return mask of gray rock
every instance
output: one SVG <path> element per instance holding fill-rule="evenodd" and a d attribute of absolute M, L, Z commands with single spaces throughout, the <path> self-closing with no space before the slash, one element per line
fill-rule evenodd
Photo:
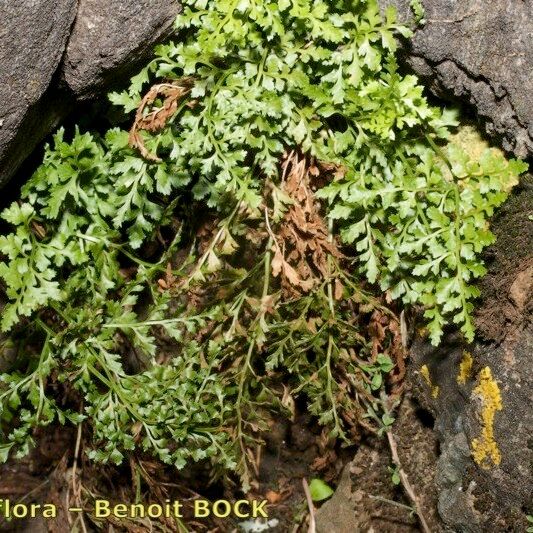
<path fill-rule="evenodd" d="M 347 533 L 355 530 L 355 506 L 353 500 L 353 492 L 349 466 L 344 469 L 338 486 L 333 497 L 322 506 L 316 517 L 317 523 L 317 533 Z"/>
<path fill-rule="evenodd" d="M 439 514 L 451 532 L 482 533 L 486 531 L 518 531 L 526 529 L 526 512 L 531 513 L 531 495 L 533 491 L 533 450 L 531 444 L 530 430 L 533 419 L 531 408 L 533 384 L 533 327 L 529 326 L 518 329 L 515 336 L 504 341 L 501 346 L 489 346 L 479 343 L 472 347 L 456 347 L 436 364 L 435 354 L 429 351 L 425 355 L 433 386 L 439 386 L 439 396 L 433 400 L 426 385 L 420 385 L 426 391 L 419 394 L 429 402 L 436 417 L 435 428 L 441 444 L 441 454 L 437 463 L 436 476 Z M 479 392 L 480 374 L 484 368 L 490 368 L 493 381 L 498 385 L 501 397 L 501 410 L 495 410 L 493 421 L 494 444 L 501 458 L 494 461 L 490 454 L 479 463 L 473 459 L 476 441 L 486 443 L 485 430 L 487 426 L 482 417 L 488 401 Z M 473 374 L 465 384 L 452 384 L 448 377 L 459 375 L 458 363 L 465 349 L 470 350 L 474 358 Z M 457 401 L 462 394 L 463 402 Z"/>
<path fill-rule="evenodd" d="M 179 0 L 45 0 L 0 0 L 2 19 L 0 26 L 0 152 L 0 188 L 16 173 L 20 165 L 42 139 L 64 119 L 78 101 L 92 97 L 103 96 L 106 91 L 126 81 L 135 69 L 151 55 L 154 45 L 169 35 L 174 21 L 181 8 Z"/>
<path fill-rule="evenodd" d="M 172 30 L 174 20 L 181 9 L 181 3 L 177 0 L 80 0 L 77 17 L 69 40 L 62 69 L 62 76 L 66 84 L 77 97 L 88 98 L 125 79 L 150 56 L 154 45 L 169 35 Z"/>
<path fill-rule="evenodd" d="M 410 512 L 411 503 L 400 487 L 394 485 L 391 479 L 391 453 L 386 436 L 372 438 L 367 438 L 359 447 L 352 462 L 346 466 L 333 496 L 321 506 L 316 515 L 316 533 L 348 533 L 363 532 L 396 533 L 413 533 L 421 531 L 417 517 Z M 440 533 L 444 531 L 442 523 L 437 514 L 437 497 L 435 483 L 435 468 L 437 461 L 437 443 L 435 434 L 424 422 L 418 411 L 419 406 L 413 399 L 408 389 L 396 413 L 397 419 L 393 429 L 398 454 L 404 470 L 419 499 L 421 511 L 432 533 Z"/>
<path fill-rule="evenodd" d="M 533 324 L 530 319 L 533 308 L 533 222 L 529 218 L 533 201 L 533 190 L 525 187 L 510 199 L 492 225 L 498 239 L 488 254 L 489 273 L 481 283 L 483 298 L 476 313 L 477 339 L 472 345 L 464 345 L 456 334 L 448 336 L 438 350 L 423 342 L 416 342 L 412 349 L 414 371 L 409 378 L 416 384 L 416 396 L 435 415 L 435 428 L 442 450 L 435 470 L 439 513 L 451 532 L 482 533 L 486 531 L 526 531 L 526 514 L 533 514 L 533 442 L 531 438 L 533 391 Z M 464 380 L 459 379 L 461 365 L 467 352 L 472 358 L 472 371 L 463 374 Z M 490 387 L 479 387 L 490 368 Z M 480 443 L 487 452 L 486 456 L 475 455 Z M 501 403 L 495 400 L 499 394 Z"/>
<path fill-rule="evenodd" d="M 42 101 L 62 58 L 76 10 L 77 0 L 24 0 L 20 1 L 0 0 L 0 9 L 2 16 L 0 27 L 0 185 L 4 184 L 27 155 L 46 133 L 55 121 L 55 113 L 43 113 Z"/>
<path fill-rule="evenodd" d="M 411 0 L 379 0 L 382 7 L 393 4 L 397 7 L 400 20 L 411 24 L 415 29 L 415 35 L 411 42 L 405 44 L 406 61 L 422 78 L 438 96 L 457 99 L 471 104 L 485 123 L 488 135 L 499 137 L 503 148 L 521 157 L 533 156 L 533 106 L 530 101 L 533 90 L 533 47 L 531 41 L 533 34 L 533 0 L 490 2 L 479 0 L 422 0 L 426 13 L 426 24 L 416 27 L 409 5 Z"/>

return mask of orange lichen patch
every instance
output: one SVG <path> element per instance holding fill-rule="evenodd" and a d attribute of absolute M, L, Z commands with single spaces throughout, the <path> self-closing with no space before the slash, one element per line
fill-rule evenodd
<path fill-rule="evenodd" d="M 420 372 L 423 377 L 430 388 L 431 390 L 431 395 L 435 400 L 438 396 L 439 392 L 439 386 L 434 386 L 431 380 L 429 369 L 427 365 L 423 365 L 420 369 Z"/>
<path fill-rule="evenodd" d="M 463 357 L 460 363 L 459 369 L 459 373 L 457 376 L 457 383 L 461 385 L 465 385 L 467 381 L 471 378 L 473 363 L 473 356 L 467 351 L 463 351 Z"/>
<path fill-rule="evenodd" d="M 481 397 L 483 405 L 481 412 L 482 431 L 480 437 L 472 440 L 472 454 L 476 463 L 484 468 L 490 468 L 489 460 L 495 465 L 499 465 L 501 461 L 501 455 L 494 437 L 494 420 L 496 412 L 502 410 L 502 403 L 500 391 L 497 382 L 493 379 L 490 367 L 484 367 L 479 374 L 479 384 L 473 391 Z"/>

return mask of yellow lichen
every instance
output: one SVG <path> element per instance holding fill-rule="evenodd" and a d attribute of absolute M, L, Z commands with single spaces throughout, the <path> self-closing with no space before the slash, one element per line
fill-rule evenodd
<path fill-rule="evenodd" d="M 491 153 L 497 157 L 504 156 L 504 152 L 500 149 L 489 145 L 487 141 L 482 137 L 479 130 L 475 124 L 463 124 L 457 129 L 456 133 L 450 136 L 450 142 L 460 147 L 469 157 L 473 161 L 479 161 L 487 153 Z M 501 182 L 501 186 L 504 188 L 505 192 L 509 192 L 518 182 L 518 175 L 510 181 Z"/>
<path fill-rule="evenodd" d="M 417 334 L 420 339 L 425 339 L 428 335 L 429 333 L 427 328 L 425 327 L 420 327 L 418 328 L 417 329 Z"/>
<path fill-rule="evenodd" d="M 459 373 L 457 376 L 457 383 L 463 385 L 470 379 L 472 370 L 473 362 L 473 356 L 467 351 L 463 351 L 463 357 L 460 363 L 459 369 Z"/>
<path fill-rule="evenodd" d="M 496 412 L 502 410 L 502 403 L 500 391 L 497 382 L 493 379 L 490 367 L 484 367 L 479 374 L 479 383 L 473 391 L 480 396 L 483 404 L 481 412 L 482 431 L 480 437 L 472 440 L 472 454 L 476 463 L 484 468 L 488 468 L 490 459 L 494 465 L 499 465 L 501 461 L 501 454 L 494 437 L 494 420 Z"/>
<path fill-rule="evenodd" d="M 424 365 L 420 368 L 420 372 L 423 377 L 427 383 L 431 390 L 431 395 L 435 400 L 438 396 L 439 392 L 439 386 L 434 386 L 432 383 L 430 375 L 428 365 Z"/>

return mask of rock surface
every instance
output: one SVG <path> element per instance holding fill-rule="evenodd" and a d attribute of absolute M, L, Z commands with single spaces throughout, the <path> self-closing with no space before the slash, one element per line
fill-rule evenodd
<path fill-rule="evenodd" d="M 533 156 L 533 106 L 530 101 L 533 90 L 533 48 L 531 41 L 533 34 L 533 0 L 490 2 L 483 0 L 421 0 L 425 10 L 425 24 L 421 26 L 414 24 L 409 0 L 379 0 L 382 7 L 393 4 L 397 7 L 400 20 L 411 24 L 416 29 L 413 39 L 405 44 L 406 61 L 431 89 L 436 95 L 469 103 L 483 120 L 489 135 L 500 138 L 502 147 L 520 157 Z"/>
<path fill-rule="evenodd" d="M 489 273 L 482 283 L 483 302 L 477 313 L 478 339 L 473 345 L 465 346 L 457 337 L 449 336 L 438 350 L 421 342 L 414 344 L 412 351 L 415 371 L 410 377 L 417 385 L 416 396 L 436 415 L 435 429 L 440 442 L 441 453 L 435 470 L 439 512 L 449 531 L 469 533 L 482 533 L 486 531 L 526 531 L 526 514 L 533 514 L 533 442 L 530 431 L 533 426 L 532 398 L 533 382 L 533 325 L 531 319 L 533 303 L 533 221 L 529 219 L 533 213 L 533 191 L 526 186 L 510 199 L 494 223 L 498 241 L 489 252 Z M 471 370 L 465 362 L 471 358 Z"/>
<path fill-rule="evenodd" d="M 128 77 L 151 50 L 154 43 L 168 35 L 174 18 L 181 8 L 178 0 L 70 0 L 19 2 L 0 0 L 3 17 L 0 34 L 0 187 L 5 184 L 36 145 L 68 112 L 77 101 L 99 94 Z M 530 96 L 533 92 L 533 48 L 529 45 L 533 30 L 533 0 L 489 3 L 479 0 L 423 0 L 426 13 L 426 24 L 417 28 L 413 40 L 404 44 L 407 61 L 436 94 L 470 103 L 484 121 L 488 134 L 499 138 L 503 147 L 521 157 L 533 156 L 533 108 L 530 104 Z M 402 21 L 413 21 L 409 0 L 379 0 L 383 7 L 392 4 L 397 7 Z"/>
<path fill-rule="evenodd" d="M 533 515 L 533 440 L 530 433 L 533 422 L 533 324 L 531 320 L 533 299 L 533 190 L 526 179 L 504 206 L 492 224 L 498 240 L 485 256 L 490 271 L 481 283 L 483 298 L 476 313 L 477 341 L 467 347 L 458 335 L 450 334 L 437 349 L 420 338 L 413 343 L 407 381 L 412 388 L 402 401 L 393 430 L 401 462 L 416 493 L 431 531 L 437 533 L 484 533 L 490 531 L 527 531 L 527 515 Z M 421 529 L 405 509 L 390 504 L 390 500 L 410 505 L 403 492 L 393 486 L 388 469 L 391 455 L 385 440 L 361 444 L 353 461 L 347 465 L 333 497 L 320 508 L 317 517 L 317 533 L 350 533 L 354 531 L 377 531 L 385 533 L 410 533 Z"/>
<path fill-rule="evenodd" d="M 43 134 L 47 133 L 54 122 L 54 113 L 45 113 L 40 104 L 59 66 L 76 12 L 77 0 L 37 0 L 30 2 L 14 2 L 10 0 L 0 0 L 2 18 L 0 29 L 0 185 L 6 181 L 33 148 Z"/>
<path fill-rule="evenodd" d="M 77 97 L 91 97 L 125 77 L 148 58 L 152 51 L 153 44 L 168 35 L 172 28 L 173 22 L 180 9 L 180 3 L 176 0 L 138 0 L 134 2 L 123 0 L 80 0 L 76 20 L 66 50 L 62 71 L 62 76 L 66 84 Z"/>
<path fill-rule="evenodd" d="M 173 22 L 181 7 L 177 0 L 37 0 L 18 2 L 7 0 L 0 0 L 2 19 L 0 26 L 0 163 L 0 188 L 12 177 L 20 165 L 36 146 L 68 113 L 79 99 L 104 93 L 111 83 L 117 84 L 127 79 L 143 59 L 151 53 L 154 44 L 169 35 Z"/>

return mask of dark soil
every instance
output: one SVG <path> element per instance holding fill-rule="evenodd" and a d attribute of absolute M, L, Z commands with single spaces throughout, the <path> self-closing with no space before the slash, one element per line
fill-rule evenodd
<path fill-rule="evenodd" d="M 488 341 L 501 342 L 517 320 L 528 314 L 524 308 L 527 304 L 527 298 L 533 291 L 533 181 L 531 175 L 527 175 L 518 189 L 503 206 L 491 224 L 497 239 L 495 244 L 489 248 L 485 255 L 488 273 L 479 284 L 483 297 L 478 306 L 476 321 L 478 332 Z"/>
<path fill-rule="evenodd" d="M 282 420 L 273 421 L 258 460 L 259 470 L 258 482 L 252 488 L 251 497 L 269 500 L 269 518 L 279 520 L 278 526 L 268 531 L 274 533 L 305 532 L 308 527 L 308 510 L 301 479 L 321 478 L 335 488 L 341 485 L 332 499 L 318 512 L 319 516 L 338 499 L 339 492 L 346 492 L 346 475 L 352 500 L 349 512 L 350 522 L 342 529 L 322 529 L 323 533 L 352 533 L 356 531 L 374 531 L 382 533 L 403 533 L 419 531 L 417 519 L 408 509 L 394 504 L 410 505 L 401 488 L 393 485 L 388 467 L 392 464 L 385 439 L 373 438 L 363 441 L 358 449 L 333 447 L 323 432 L 307 414 L 301 412 L 293 422 Z M 62 506 L 71 493 L 70 486 L 72 457 L 75 441 L 73 432 L 60 428 L 40 435 L 37 448 L 28 458 L 11 462 L 0 467 L 0 498 L 29 503 L 52 502 Z M 396 436 L 399 455 L 412 483 L 419 492 L 427 519 L 439 532 L 433 479 L 437 448 L 436 440 L 430 428 L 432 421 L 409 397 L 402 402 Z M 145 482 L 146 498 L 154 501 L 166 497 L 187 500 L 197 497 L 239 499 L 238 486 L 229 480 L 208 487 L 206 477 L 199 471 L 179 477 L 173 471 L 145 463 L 156 484 L 167 485 L 165 492 L 158 495 Z M 80 484 L 97 487 L 100 494 L 114 501 L 135 501 L 130 468 L 106 468 L 95 470 L 88 467 L 80 476 Z M 0 522 L 0 531 L 52 532 L 62 533 L 72 528 L 63 512 L 57 519 L 49 521 L 37 520 L 16 523 Z M 191 520 L 187 523 L 190 531 L 206 531 L 223 533 L 236 531 L 237 523 L 228 519 L 210 523 Z M 122 527 L 116 523 L 102 527 L 104 531 L 149 531 L 145 528 Z M 342 510 L 335 510 L 336 516 L 342 515 Z M 177 531 L 171 525 L 169 531 Z"/>
<path fill-rule="evenodd" d="M 391 470 L 392 464 L 390 449 L 385 438 L 374 438 L 362 444 L 351 463 L 346 468 L 339 488 L 330 501 L 325 504 L 318 514 L 318 533 L 352 533 L 356 532 L 395 533 L 412 533 L 421 531 L 417 517 L 410 509 L 411 505 L 402 488 L 393 483 Z M 394 427 L 394 434 L 401 463 L 421 503 L 421 509 L 432 532 L 442 532 L 442 524 L 437 514 L 437 494 L 434 480 L 436 463 L 438 455 L 438 442 L 432 429 L 433 423 L 431 416 L 420 408 L 409 392 L 407 392 L 398 411 L 398 419 Z"/>
<path fill-rule="evenodd" d="M 7 463 L 0 466 L 0 499 L 8 499 L 12 502 L 31 504 L 40 502 L 56 503 L 58 494 L 57 495 L 58 475 L 61 466 L 64 462 L 75 439 L 74 430 L 65 428 L 50 428 L 40 432 L 35 436 L 38 444 L 31 454 L 20 460 L 11 460 Z M 30 533 L 47 530 L 40 520 L 35 520 L 31 523 L 19 520 L 10 522 L 0 516 L 0 531 L 5 532 L 26 531 Z"/>
<path fill-rule="evenodd" d="M 308 480 L 319 477 L 334 486 L 344 466 L 354 455 L 354 448 L 334 448 L 323 432 L 307 414 L 301 412 L 292 423 L 283 419 L 272 421 L 272 430 L 265 435 L 265 445 L 257 457 L 258 477 L 249 496 L 257 500 L 269 499 L 269 518 L 279 520 L 278 526 L 269 530 L 275 533 L 307 530 L 306 522 L 308 511 L 302 484 L 303 477 Z M 64 508 L 66 499 L 72 496 L 71 486 L 73 455 L 77 435 L 64 428 L 56 428 L 41 432 L 37 437 L 38 445 L 27 458 L 12 461 L 0 466 L 0 499 L 9 499 L 13 503 L 53 503 Z M 210 484 L 207 474 L 201 467 L 191 469 L 178 476 L 175 471 L 153 463 L 140 461 L 151 477 L 152 487 L 147 478 L 143 479 L 144 501 L 162 501 L 167 498 L 191 502 L 196 498 L 236 500 L 242 498 L 237 482 L 229 479 Z M 81 460 L 77 467 L 79 472 L 79 484 L 96 491 L 100 496 L 116 502 L 135 502 L 135 492 L 130 467 L 116 468 L 111 466 L 95 469 Z M 44 521 L 42 519 L 10 522 L 0 518 L 0 532 L 24 531 L 31 533 L 38 531 L 61 533 L 72 529 L 64 510 L 57 519 Z M 223 533 L 237 530 L 237 523 L 232 519 L 213 521 L 191 519 L 187 523 L 190 532 L 206 531 Z M 103 531 L 134 531 L 140 533 L 149 529 L 114 523 L 104 525 Z M 167 531 L 177 531 L 176 527 L 167 524 Z M 90 528 L 91 520 L 86 520 L 89 531 L 98 531 Z M 156 527 L 153 531 L 165 531 Z"/>

